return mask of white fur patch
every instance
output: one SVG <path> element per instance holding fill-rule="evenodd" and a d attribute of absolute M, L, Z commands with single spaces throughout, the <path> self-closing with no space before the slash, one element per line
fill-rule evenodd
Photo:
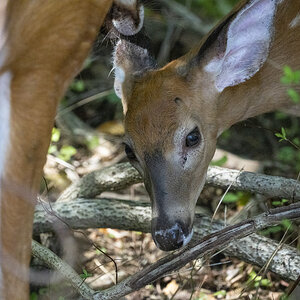
<path fill-rule="evenodd" d="M 205 66 L 204 70 L 211 73 L 214 73 L 216 89 L 221 93 L 226 87 L 236 85 L 247 80 L 257 73 L 267 58 L 273 32 L 273 25 L 274 17 L 278 1 L 268 0 L 252 0 L 241 10 L 229 26 L 227 34 L 227 44 L 225 53 L 220 57 L 215 57 Z"/>
<path fill-rule="evenodd" d="M 296 17 L 290 22 L 289 27 L 289 28 L 293 28 L 300 25 L 300 13 L 298 13 Z"/>
<path fill-rule="evenodd" d="M 10 89 L 11 77 L 12 77 L 10 72 L 6 72 L 0 75 L 0 180 L 2 177 L 4 172 L 7 150 L 9 142 L 10 122 Z M 0 299 L 1 297 L 2 275 L 1 263 L 0 266 Z M 0 214 L 1 212 L 1 180 L 0 182 Z M 0 236 L 0 251 L 1 249 L 1 234 Z M 0 234 L 1 232 L 1 221 L 0 223 Z"/>
<path fill-rule="evenodd" d="M 116 66 L 114 70 L 115 74 L 114 88 L 116 95 L 120 98 L 122 98 L 122 84 L 124 83 L 125 79 L 125 72 L 122 67 Z"/>
<path fill-rule="evenodd" d="M 120 83 L 124 83 L 125 79 L 125 74 L 124 70 L 120 67 L 118 65 L 115 69 L 115 75 L 116 81 L 117 79 Z"/>

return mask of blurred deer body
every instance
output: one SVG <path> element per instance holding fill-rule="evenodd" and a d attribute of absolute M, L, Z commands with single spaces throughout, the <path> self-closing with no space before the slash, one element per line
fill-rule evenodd
<path fill-rule="evenodd" d="M 252 0 L 243 1 L 204 38 L 198 47 L 192 50 L 186 55 L 168 64 L 160 69 L 156 69 L 154 60 L 148 50 L 137 43 L 120 40 L 115 48 L 115 91 L 122 99 L 125 114 L 126 152 L 131 162 L 143 176 L 152 202 L 152 234 L 157 246 L 163 250 L 173 250 L 186 244 L 191 239 L 195 205 L 204 184 L 208 166 L 215 152 L 217 137 L 234 123 L 275 109 L 290 108 L 293 104 L 286 94 L 286 88 L 279 83 L 283 65 L 289 65 L 294 69 L 300 69 L 300 2 L 296 0 Z"/>
<path fill-rule="evenodd" d="M 73 77 L 80 69 L 91 48 L 93 42 L 108 12 L 110 21 L 115 24 L 116 30 L 125 30 L 124 34 L 136 34 L 141 27 L 143 20 L 143 7 L 134 0 L 115 0 L 112 7 L 112 0 L 59 0 L 38 1 L 30 0 L 14 1 L 2 0 L 0 6 L 0 164 L 0 299 L 28 299 L 29 295 L 28 286 L 28 268 L 31 251 L 31 242 L 33 213 L 42 173 L 42 169 L 45 161 L 58 102 Z"/>

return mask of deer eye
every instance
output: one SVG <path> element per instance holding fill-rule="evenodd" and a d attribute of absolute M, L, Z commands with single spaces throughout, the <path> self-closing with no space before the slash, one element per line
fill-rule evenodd
<path fill-rule="evenodd" d="M 186 147 L 193 147 L 199 144 L 199 143 L 201 139 L 201 137 L 198 127 L 197 127 L 191 131 L 186 137 Z"/>
<path fill-rule="evenodd" d="M 135 154 L 131 147 L 126 144 L 125 145 L 125 152 L 127 156 L 128 159 L 131 160 L 135 160 L 137 159 Z"/>

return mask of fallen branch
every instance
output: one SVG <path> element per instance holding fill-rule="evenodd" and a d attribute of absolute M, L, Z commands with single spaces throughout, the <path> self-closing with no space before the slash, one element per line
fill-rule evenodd
<path fill-rule="evenodd" d="M 77 198 L 93 198 L 105 191 L 114 191 L 122 189 L 136 183 L 142 182 L 142 179 L 139 173 L 128 163 L 122 163 L 113 166 L 94 171 L 84 176 L 78 181 L 72 184 L 62 193 L 57 202 L 65 201 L 69 201 L 73 200 Z"/>
<path fill-rule="evenodd" d="M 277 176 L 272 176 L 266 175 L 243 171 L 242 172 L 225 168 L 215 167 L 209 167 L 206 180 L 206 185 L 214 186 L 225 189 L 230 185 L 232 190 L 250 191 L 249 192 L 262 194 L 268 197 L 292 199 L 295 200 L 300 200 L 300 184 L 298 181 Z M 93 198 L 105 191 L 114 191 L 122 189 L 135 183 L 142 182 L 142 179 L 139 173 L 128 163 L 122 163 L 113 166 L 92 172 L 86 175 L 66 189 L 59 198 L 58 201 L 70 201 L 79 198 Z"/>
<path fill-rule="evenodd" d="M 118 299 L 149 284 L 158 279 L 165 274 L 178 269 L 182 267 L 193 259 L 200 258 L 231 243 L 235 244 L 234 240 L 239 239 L 245 240 L 251 238 L 249 235 L 257 231 L 278 223 L 284 219 L 295 220 L 300 218 L 300 203 L 296 203 L 289 206 L 273 209 L 254 218 L 235 225 L 229 226 L 206 236 L 200 241 L 195 241 L 186 247 L 166 256 L 158 261 L 124 280 L 115 286 L 104 291 L 94 294 L 92 299 L 99 300 Z M 41 248 L 38 243 L 33 242 L 33 248 L 38 247 L 33 251 L 36 251 L 35 256 L 43 260 L 47 260 L 47 264 L 62 272 L 65 277 L 72 281 L 72 283 L 78 289 L 85 299 L 91 299 L 92 290 L 87 287 L 82 285 L 81 279 L 75 274 L 73 270 L 51 252 Z M 300 256 L 291 248 L 282 244 L 270 264 L 270 270 L 278 255 L 282 259 L 281 264 L 285 266 L 287 274 L 293 277 L 292 280 L 296 280 L 300 273 L 299 264 L 300 266 Z M 197 226 L 196 230 L 199 234 L 199 227 L 204 225 L 196 221 Z M 227 253 L 231 246 L 230 244 L 226 251 Z M 64 206 L 60 202 L 59 206 Z M 253 257 L 256 254 L 252 252 Z M 249 238 L 242 238 L 247 236 Z"/>
<path fill-rule="evenodd" d="M 85 299 L 91 299 L 94 293 L 94 292 L 88 285 L 84 283 L 81 277 L 66 263 L 50 250 L 32 239 L 32 255 L 37 258 L 44 262 L 47 266 L 59 272 L 62 277 L 68 280 L 72 285 L 81 295 Z"/>
<path fill-rule="evenodd" d="M 113 228 L 127 230 L 132 230 L 146 232 L 150 232 L 151 209 L 149 203 L 141 203 L 132 201 L 99 199 L 79 199 L 66 203 L 54 203 L 48 210 L 53 213 L 45 212 L 44 207 L 38 205 L 35 213 L 34 230 L 34 234 L 52 231 L 59 221 L 55 215 L 57 215 L 72 228 L 76 229 L 97 228 Z M 227 255 L 237 257 L 240 259 L 256 265 L 263 266 L 278 246 L 278 244 L 270 239 L 252 233 L 252 235 L 233 243 L 224 251 Z M 274 258 L 269 267 L 270 270 L 284 278 L 290 280 L 295 280 L 299 274 L 300 256 L 294 248 L 284 245 Z M 281 219 L 290 217 L 292 220 L 300 215 L 300 203 L 296 203 L 291 206 L 284 208 L 281 216 L 278 209 L 276 216 L 271 213 L 261 214 L 259 218 L 254 220 L 258 224 L 260 221 L 266 227 L 272 224 L 278 223 Z M 210 218 L 198 216 L 197 214 L 194 227 L 195 232 L 194 237 L 198 240 L 214 232 L 224 229 L 224 223 L 219 221 L 211 223 Z M 256 225 L 255 230 L 261 229 Z"/>
<path fill-rule="evenodd" d="M 158 279 L 165 274 L 178 269 L 182 267 L 190 261 L 197 258 L 200 258 L 208 254 L 217 249 L 223 248 L 235 239 L 238 239 L 249 235 L 257 231 L 278 223 L 284 219 L 289 219 L 293 220 L 300 217 L 300 203 L 290 205 L 289 207 L 273 209 L 268 213 L 264 213 L 256 217 L 251 220 L 247 220 L 238 224 L 226 227 L 222 230 L 207 236 L 199 242 L 194 243 L 163 258 L 141 271 L 136 273 L 110 289 L 98 293 L 92 298 L 95 300 L 107 300 L 118 299 L 149 284 Z M 293 271 L 295 275 L 300 274 L 299 263 Z"/>

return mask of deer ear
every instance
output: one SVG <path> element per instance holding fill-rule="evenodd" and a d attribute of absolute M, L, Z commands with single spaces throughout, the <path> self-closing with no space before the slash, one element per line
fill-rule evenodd
<path fill-rule="evenodd" d="M 115 76 L 114 88 L 116 93 L 118 97 L 122 99 L 123 107 L 125 112 L 127 109 L 127 99 L 130 97 L 135 77 L 141 76 L 145 72 L 156 67 L 156 63 L 154 59 L 150 53 L 148 49 L 126 40 L 119 40 L 115 47 L 113 60 Z"/>
<path fill-rule="evenodd" d="M 215 80 L 215 87 L 220 93 L 227 87 L 237 85 L 247 80 L 256 74 L 260 69 L 268 57 L 273 31 L 274 16 L 276 11 L 276 1 L 270 0 L 252 0 L 243 8 L 231 22 L 228 27 L 227 33 L 224 31 L 220 34 L 227 34 L 225 49 L 222 53 L 217 53 L 215 57 L 205 66 L 204 70 L 214 74 Z"/>

